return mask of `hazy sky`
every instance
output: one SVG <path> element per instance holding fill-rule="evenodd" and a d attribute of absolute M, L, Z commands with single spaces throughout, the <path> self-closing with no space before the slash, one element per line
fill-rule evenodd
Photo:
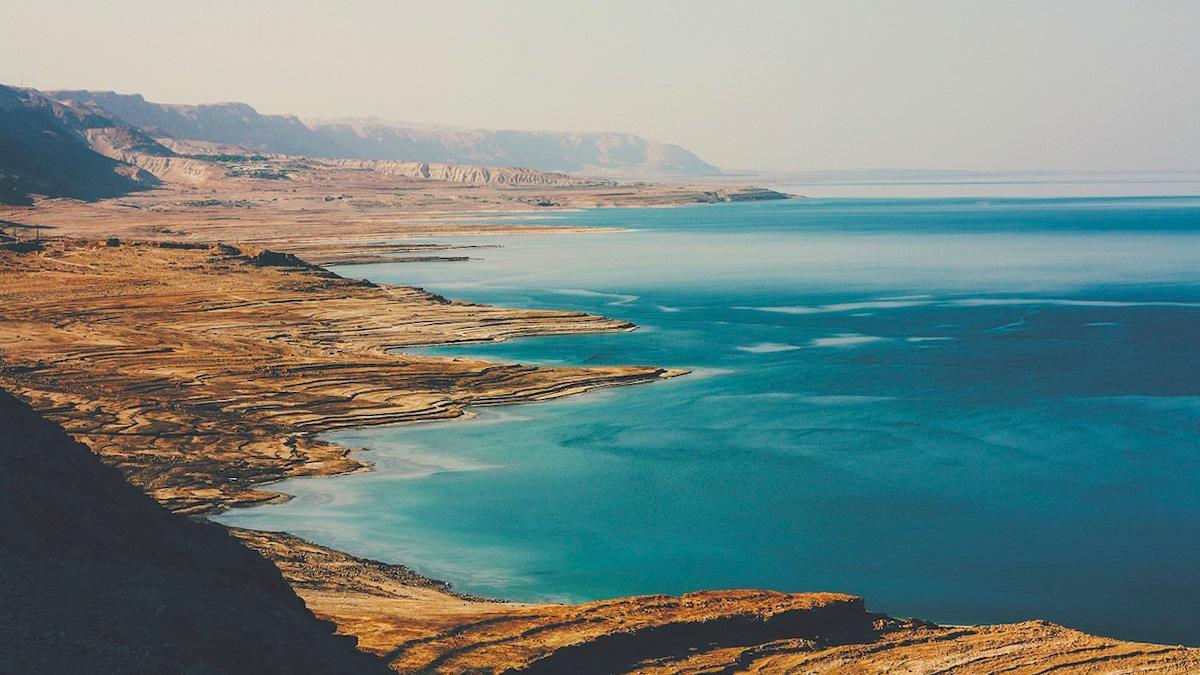
<path fill-rule="evenodd" d="M 277 1 L 227 0 L 63 1 L 5 0 L 0 23 L 0 82 L 44 88 L 112 89 L 166 102 L 246 101 L 262 111 L 310 117 L 367 116 L 496 128 L 629 131 L 685 146 L 724 168 L 1200 169 L 1200 1 L 854 1 L 526 2 Z"/>

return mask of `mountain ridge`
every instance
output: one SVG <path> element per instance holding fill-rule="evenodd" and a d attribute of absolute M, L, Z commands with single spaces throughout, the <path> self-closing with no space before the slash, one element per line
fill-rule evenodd
<path fill-rule="evenodd" d="M 140 153 L 173 154 L 139 131 L 124 127 L 94 108 L 67 104 L 45 96 L 36 91 L 0 85 L 0 203 L 29 204 L 32 195 L 94 199 L 115 196 L 136 190 L 154 187 L 160 181 L 148 172 L 98 151 L 95 146 L 101 135 L 109 135 L 109 145 L 137 147 Z"/>
<path fill-rule="evenodd" d="M 262 114 L 246 103 L 174 104 L 151 102 L 141 95 L 89 90 L 58 90 L 45 93 L 56 100 L 96 107 L 135 127 L 176 138 L 237 145 L 254 151 L 332 159 L 384 160 L 525 167 L 543 171 L 633 177 L 721 175 L 721 170 L 678 145 L 654 142 L 633 134 L 618 132 L 559 132 L 479 129 L 434 124 L 399 122 L 376 117 L 303 120 L 295 115 Z"/>

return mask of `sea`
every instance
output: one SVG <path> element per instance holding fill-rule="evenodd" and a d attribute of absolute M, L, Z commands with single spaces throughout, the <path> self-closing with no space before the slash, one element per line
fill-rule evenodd
<path fill-rule="evenodd" d="M 347 266 L 335 272 L 382 283 L 420 286 L 450 297 L 515 307 L 580 310 L 634 322 L 634 332 L 537 338 L 415 350 L 424 353 L 546 365 L 641 364 L 688 369 L 691 374 L 651 384 L 607 389 L 552 402 L 474 409 L 470 420 L 342 431 L 327 438 L 359 449 L 376 470 L 339 477 L 289 480 L 273 487 L 296 497 L 288 503 L 227 512 L 217 519 L 237 526 L 290 532 L 351 553 L 406 565 L 469 593 L 526 601 L 572 602 L 626 595 L 743 587 L 858 593 L 872 610 L 951 624 L 998 623 L 1038 618 L 1121 639 L 1200 645 L 1200 196 L 1142 193 L 1136 182 L 1117 187 L 1129 195 L 1021 196 L 994 185 L 943 186 L 936 195 L 848 197 L 855 183 L 802 199 L 688 207 L 529 212 L 472 217 L 545 225 L 595 226 L 597 233 L 445 238 L 436 241 L 491 246 L 469 250 L 471 261 Z"/>

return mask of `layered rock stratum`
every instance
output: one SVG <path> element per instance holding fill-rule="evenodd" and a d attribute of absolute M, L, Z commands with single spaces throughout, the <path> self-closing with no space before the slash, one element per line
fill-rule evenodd
<path fill-rule="evenodd" d="M 693 178 L 720 175 L 721 170 L 678 145 L 654 142 L 632 134 L 612 132 L 573 133 L 477 129 L 439 125 L 406 123 L 375 118 L 349 118 L 333 120 L 316 120 L 309 123 L 316 132 L 328 138 L 348 156 L 389 159 L 402 158 L 421 158 L 434 162 L 526 166 L 541 170 L 605 176 L 634 177 L 680 176 Z"/>

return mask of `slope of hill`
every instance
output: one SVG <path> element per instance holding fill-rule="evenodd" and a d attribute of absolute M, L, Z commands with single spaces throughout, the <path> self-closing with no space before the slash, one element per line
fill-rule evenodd
<path fill-rule="evenodd" d="M 28 204 L 32 195 L 94 199 L 118 195 L 157 184 L 157 180 L 148 173 L 120 160 L 105 156 L 92 149 L 90 137 L 103 130 L 115 130 L 120 126 L 92 109 L 64 104 L 31 91 L 0 85 L 0 203 Z M 121 143 L 136 146 L 143 151 L 167 150 L 139 132 L 126 129 Z"/>
<path fill-rule="evenodd" d="M 353 647 L 354 639 L 332 635 L 330 624 L 315 619 L 274 566 L 230 537 L 225 528 L 173 515 L 124 480 L 117 470 L 105 466 L 86 448 L 10 394 L 0 391 L 0 556 L 0 592 L 5 608 L 0 614 L 0 672 L 289 672 L 379 672 L 383 667 Z"/>
<path fill-rule="evenodd" d="M 539 170 L 627 176 L 712 176 L 721 171 L 680 146 L 653 142 L 631 134 L 611 133 L 567 133 L 487 130 L 388 122 L 376 118 L 320 121 L 308 125 L 292 115 L 264 115 L 242 102 L 199 105 L 164 104 L 147 101 L 142 95 L 80 90 L 63 90 L 47 94 L 57 99 L 96 106 L 134 126 L 178 138 L 241 146 L 259 152 L 337 159 L 366 159 L 527 167 Z"/>

